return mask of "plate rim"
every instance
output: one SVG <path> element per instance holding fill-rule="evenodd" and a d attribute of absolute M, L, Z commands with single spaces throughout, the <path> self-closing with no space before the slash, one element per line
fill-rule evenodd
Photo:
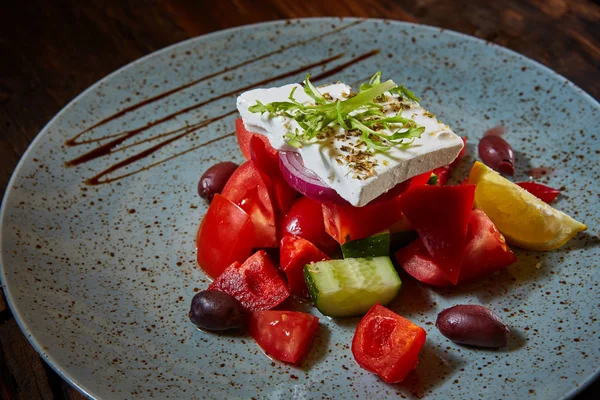
<path fill-rule="evenodd" d="M 96 81 L 76 96 L 60 109 L 42 128 L 36 135 L 21 156 L 10 177 L 1 201 L 0 212 L 0 281 L 6 301 L 19 328 L 29 343 L 48 366 L 61 377 L 85 396 L 91 399 L 102 400 L 101 397 L 94 396 L 84 383 L 78 383 L 67 371 L 60 368 L 50 355 L 46 353 L 28 326 L 23 320 L 16 303 L 6 282 L 4 266 L 4 254 L 3 244 L 6 203 L 13 190 L 12 188 L 20 171 L 39 140 L 46 134 L 50 126 L 72 107 L 77 102 L 104 83 L 125 70 L 148 59 L 168 52 L 176 48 L 195 41 L 202 41 L 217 35 L 224 35 L 238 31 L 259 28 L 271 25 L 280 25 L 290 21 L 294 23 L 335 21 L 342 22 L 370 21 L 398 25 L 406 27 L 436 31 L 440 34 L 446 34 L 457 37 L 464 41 L 473 41 L 495 49 L 515 57 L 521 62 L 531 65 L 536 69 L 540 69 L 564 81 L 567 86 L 571 86 L 592 106 L 600 110 L 600 100 L 596 100 L 593 96 L 567 78 L 540 62 L 504 46 L 467 34 L 453 30 L 431 25 L 383 18 L 341 17 L 315 17 L 280 19 L 232 27 L 207 33 L 180 41 L 159 49 L 129 62 Z M 585 378 L 580 385 L 563 394 L 562 399 L 571 399 L 588 387 L 591 383 L 600 378 L 600 365 L 596 370 Z"/>

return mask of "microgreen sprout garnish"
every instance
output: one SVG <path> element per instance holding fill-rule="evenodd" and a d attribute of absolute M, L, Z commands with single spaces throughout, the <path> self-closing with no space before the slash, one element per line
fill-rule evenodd
<path fill-rule="evenodd" d="M 295 120 L 301 128 L 285 134 L 286 143 L 295 147 L 301 147 L 303 143 L 322 139 L 328 135 L 319 134 L 328 129 L 338 126 L 354 136 L 358 136 L 370 151 L 380 151 L 384 152 L 395 146 L 408 146 L 424 132 L 425 128 L 416 124 L 413 120 L 402 117 L 401 110 L 394 116 L 386 116 L 384 104 L 392 101 L 386 96 L 386 92 L 418 103 L 418 98 L 410 91 L 403 86 L 399 86 L 391 80 L 381 82 L 381 73 L 377 72 L 368 82 L 361 85 L 358 93 L 354 94 L 343 100 L 335 100 L 328 93 L 323 94 L 310 81 L 310 74 L 305 77 L 303 90 L 315 103 L 307 105 L 294 100 L 294 94 L 297 87 L 292 90 L 287 101 L 275 102 L 264 104 L 257 100 L 256 104 L 249 107 L 249 111 L 256 113 L 268 113 L 272 116 L 284 116 Z"/>

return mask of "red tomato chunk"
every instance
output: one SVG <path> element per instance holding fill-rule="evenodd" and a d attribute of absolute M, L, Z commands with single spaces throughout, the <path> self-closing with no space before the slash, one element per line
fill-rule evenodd
<path fill-rule="evenodd" d="M 318 328 L 318 318 L 307 313 L 287 311 L 269 310 L 271 311 L 257 311 L 252 313 L 249 329 L 252 336 L 261 348 L 270 356 L 278 360 L 290 363 L 296 363 L 301 357 L 307 353 L 310 344 Z"/>
<path fill-rule="evenodd" d="M 273 308 L 277 306 L 287 299 L 290 295 L 290 291 L 271 260 L 264 250 L 259 250 L 246 260 L 243 264 L 235 263 L 231 265 L 209 286 L 209 290 L 219 290 L 229 294 L 235 298 L 248 310 L 265 310 Z"/>
<path fill-rule="evenodd" d="M 467 241 L 464 252 L 459 277 L 459 282 L 469 282 L 478 279 L 505 268 L 514 263 L 517 259 L 506 243 L 504 236 L 500 233 L 488 216 L 480 209 L 472 210 L 469 222 L 469 229 L 467 235 Z"/>
<path fill-rule="evenodd" d="M 267 187 L 267 183 L 253 161 L 247 161 L 238 168 L 229 179 L 222 192 L 222 196 L 226 198 L 247 212 L 254 227 L 254 236 L 253 248 L 270 247 L 277 247 L 277 238 L 275 222 L 275 215 L 270 195 Z"/>
<path fill-rule="evenodd" d="M 294 203 L 286 215 L 283 221 L 283 236 L 296 235 L 305 239 L 313 244 L 325 253 L 329 254 L 338 247 L 337 243 L 325 230 L 322 205 L 318 201 L 310 199 L 306 197 L 300 197 Z"/>
<path fill-rule="evenodd" d="M 386 383 L 396 383 L 402 381 L 418 363 L 418 355 L 426 339 L 426 334 L 425 330 L 381 305 L 376 304 L 371 309 L 362 319 L 358 325 L 352 343 L 352 354 L 361 367 L 380 376 Z"/>
<path fill-rule="evenodd" d="M 231 264 L 236 261 L 243 261 L 251 254 L 254 238 L 254 228 L 249 215 L 242 209 L 221 195 L 216 194 L 213 199 L 199 229 L 196 240 L 197 250 L 197 260 L 200 267 L 213 279 L 217 277 Z"/>
<path fill-rule="evenodd" d="M 421 239 L 417 239 L 395 253 L 395 257 L 398 262 L 405 271 L 419 281 L 434 286 L 450 286 L 452 283 L 433 260 L 424 245 Z"/>

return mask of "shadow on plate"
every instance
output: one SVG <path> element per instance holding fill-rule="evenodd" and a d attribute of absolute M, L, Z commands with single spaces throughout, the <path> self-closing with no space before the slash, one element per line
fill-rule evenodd
<path fill-rule="evenodd" d="M 520 330 L 514 327 L 509 326 L 510 331 L 510 335 L 508 341 L 508 346 L 505 348 L 499 350 L 499 352 L 511 352 L 516 351 L 520 349 L 526 345 L 527 339 L 524 333 Z"/>
<path fill-rule="evenodd" d="M 484 304 L 506 296 L 512 287 L 516 285 L 523 286 L 535 281 L 540 286 L 552 278 L 545 270 L 544 266 L 546 259 L 546 254 L 538 252 L 531 252 L 518 249 L 513 249 L 517 257 L 517 261 L 506 269 L 500 271 L 480 280 L 451 287 L 435 287 L 431 286 L 431 290 L 437 294 L 447 299 L 451 299 L 470 295 L 474 295 L 480 303 Z"/>
<path fill-rule="evenodd" d="M 398 314 L 410 319 L 417 315 L 422 315 L 434 307 L 434 303 L 431 297 L 431 294 L 426 285 L 419 283 L 402 269 L 398 271 L 402 281 L 402 286 L 399 294 L 387 307 Z"/>
<path fill-rule="evenodd" d="M 588 232 L 579 232 L 576 237 L 572 239 L 564 246 L 556 250 L 558 252 L 568 252 L 572 250 L 587 249 L 596 248 L 600 247 L 600 239 L 599 237 Z"/>
<path fill-rule="evenodd" d="M 473 164 L 477 158 L 477 145 L 471 141 L 467 139 L 466 150 L 465 155 L 455 167 L 448 182 L 449 185 L 458 185 L 462 183 L 462 181 L 469 177 L 469 174 Z"/>
<path fill-rule="evenodd" d="M 191 330 L 195 330 L 200 332 L 204 335 L 211 336 L 217 338 L 221 337 L 230 339 L 241 340 L 252 340 L 252 338 L 247 332 L 240 330 L 213 331 L 205 330 L 195 326 L 193 324 L 189 323 Z"/>
<path fill-rule="evenodd" d="M 331 333 L 327 325 L 320 323 L 317 331 L 314 337 L 308 354 L 302 362 L 297 368 L 306 372 L 323 360 L 327 358 L 330 351 L 330 343 Z"/>
<path fill-rule="evenodd" d="M 510 180 L 515 182 L 523 180 L 527 180 L 529 176 L 529 172 L 533 169 L 530 160 L 525 153 L 515 150 L 513 150 L 515 158 L 515 179 L 508 177 Z M 539 179 L 535 180 L 539 182 Z"/>
<path fill-rule="evenodd" d="M 400 383 L 393 385 L 401 393 L 406 396 L 419 398 L 423 398 L 433 391 L 438 386 L 452 375 L 454 371 L 458 370 L 466 363 L 454 353 L 443 351 L 427 341 L 424 345 L 419 356 L 419 362 L 414 370 Z"/>

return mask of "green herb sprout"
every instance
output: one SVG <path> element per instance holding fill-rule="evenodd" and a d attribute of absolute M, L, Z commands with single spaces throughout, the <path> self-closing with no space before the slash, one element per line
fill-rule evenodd
<path fill-rule="evenodd" d="M 403 86 L 398 86 L 391 79 L 381 83 L 381 73 L 377 72 L 369 82 L 361 85 L 359 92 L 342 101 L 333 99 L 329 96 L 323 95 L 310 81 L 308 74 L 304 81 L 304 92 L 314 101 L 314 105 L 305 105 L 294 100 L 295 87 L 291 92 L 287 101 L 264 104 L 257 100 L 256 104 L 249 107 L 249 111 L 256 113 L 268 113 L 273 116 L 281 115 L 295 120 L 302 129 L 297 129 L 293 132 L 288 132 L 285 136 L 287 143 L 295 147 L 300 147 L 302 143 L 311 141 L 326 128 L 338 125 L 347 131 L 355 131 L 360 133 L 360 139 L 371 149 L 379 151 L 386 151 L 395 146 L 408 146 L 424 132 L 425 128 L 416 124 L 413 120 L 402 117 L 400 110 L 395 116 L 386 116 L 383 104 L 386 100 L 386 92 L 417 102 L 418 98 L 410 91 Z"/>

